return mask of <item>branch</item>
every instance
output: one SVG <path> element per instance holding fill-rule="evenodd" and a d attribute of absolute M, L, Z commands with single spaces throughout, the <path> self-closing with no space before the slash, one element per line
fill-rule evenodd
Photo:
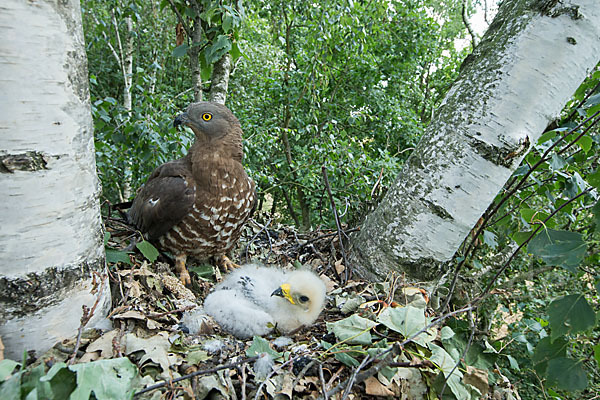
<path fill-rule="evenodd" d="M 182 25 L 189 39 L 192 37 L 192 32 L 187 23 L 175 5 L 173 1 L 174 0 L 168 0 L 169 3 L 172 9 L 176 15 L 178 20 Z"/>
<path fill-rule="evenodd" d="M 470 36 L 471 36 L 472 46 L 474 48 L 477 46 L 479 41 L 475 32 L 474 31 L 470 22 L 467 15 L 467 9 L 468 1 L 470 0 L 463 0 L 462 5 L 462 10 L 461 14 L 463 22 L 468 31 Z"/>
<path fill-rule="evenodd" d="M 345 268 L 344 271 L 345 273 L 344 278 L 345 276 L 344 282 L 347 282 L 349 278 L 349 271 L 348 273 L 349 266 L 346 255 L 343 243 L 341 223 L 340 222 L 336 207 L 332 194 L 329 182 L 325 165 L 322 165 L 322 172 L 325 184 L 328 194 L 330 202 L 335 219 L 339 244 L 343 259 Z"/>
<path fill-rule="evenodd" d="M 255 361 L 259 357 L 255 356 L 253 357 L 247 358 L 233 363 L 221 366 L 206 370 L 199 370 L 194 372 L 169 381 L 165 381 L 148 387 L 135 393 L 134 398 L 140 395 L 165 386 L 187 379 L 197 376 L 206 375 L 225 369 L 230 369 L 249 362 Z"/>

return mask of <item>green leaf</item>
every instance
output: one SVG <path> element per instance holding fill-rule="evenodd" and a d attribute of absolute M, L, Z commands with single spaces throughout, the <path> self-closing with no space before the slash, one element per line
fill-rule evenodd
<path fill-rule="evenodd" d="M 111 236 L 110 232 L 105 232 L 104 235 L 104 240 L 103 242 L 105 247 L 107 245 L 108 241 L 109 240 Z"/>
<path fill-rule="evenodd" d="M 587 375 L 583 367 L 582 361 L 564 357 L 562 358 L 556 358 L 549 361 L 547 373 L 548 382 L 552 385 L 556 385 L 558 388 L 572 392 L 586 389 L 588 384 Z"/>
<path fill-rule="evenodd" d="M 120 251 L 112 249 L 106 249 L 106 262 L 110 264 L 114 264 L 115 263 L 120 262 L 124 263 L 128 265 L 132 265 L 131 261 L 127 253 L 123 251 Z"/>
<path fill-rule="evenodd" d="M 597 228 L 600 228 L 600 201 L 599 201 L 592 207 L 593 219 L 594 223 Z"/>
<path fill-rule="evenodd" d="M 219 35 L 215 41 L 211 45 L 206 48 L 204 52 L 205 58 L 207 63 L 211 65 L 218 61 L 222 56 L 230 51 L 232 47 L 232 43 L 228 35 Z"/>
<path fill-rule="evenodd" d="M 21 379 L 22 373 L 20 372 L 9 377 L 8 380 L 3 381 L 0 385 L 0 399 L 21 399 Z"/>
<path fill-rule="evenodd" d="M 425 328 L 428 324 L 428 320 L 423 312 L 426 310 L 410 306 L 404 306 L 406 307 L 387 308 L 382 311 L 377 318 L 377 322 L 382 323 L 390 329 L 402 334 L 404 337 L 408 338 Z M 435 334 L 429 331 L 420 334 L 412 340 L 417 343 L 424 346 L 435 339 Z"/>
<path fill-rule="evenodd" d="M 591 148 L 593 144 L 593 140 L 590 136 L 585 135 L 578 140 L 577 143 L 585 153 L 588 153 Z"/>
<path fill-rule="evenodd" d="M 184 43 L 176 47 L 172 52 L 173 57 L 180 58 L 185 56 L 189 48 L 189 46 L 188 45 Z"/>
<path fill-rule="evenodd" d="M 68 368 L 66 364 L 62 362 L 53 365 L 46 375 L 40 379 L 40 381 L 47 382 L 50 387 L 50 391 L 52 394 L 54 399 L 67 399 L 77 386 L 76 373 Z"/>
<path fill-rule="evenodd" d="M 575 272 L 577 267 L 585 256 L 587 249 L 587 245 L 582 238 L 582 234 L 576 232 L 560 231 L 550 229 L 546 229 L 540 233 L 528 244 L 527 251 L 532 254 L 542 259 L 547 265 L 554 266 L 560 266 Z"/>
<path fill-rule="evenodd" d="M 212 266 L 207 264 L 203 264 L 199 265 L 195 265 L 187 269 L 191 272 L 194 272 L 198 277 L 198 278 L 203 280 L 206 281 L 212 281 L 211 277 L 212 278 L 214 271 Z"/>
<path fill-rule="evenodd" d="M 331 352 L 337 360 L 350 367 L 356 367 L 360 365 L 359 361 L 353 356 L 360 356 L 362 348 L 359 346 L 337 346 Z M 330 343 L 321 340 L 321 345 L 324 349 L 328 350 L 333 347 Z"/>
<path fill-rule="evenodd" d="M 599 368 L 600 368 L 600 343 L 599 343 L 594 346 L 593 345 L 594 353 L 594 357 L 597 363 Z"/>
<path fill-rule="evenodd" d="M 68 399 L 75 400 L 88 400 L 92 393 L 97 400 L 128 399 L 133 398 L 138 377 L 137 368 L 127 357 L 113 359 L 103 360 L 87 363 L 77 364 L 69 366 L 69 369 L 77 373 L 77 386 Z"/>
<path fill-rule="evenodd" d="M 542 134 L 538 140 L 538 144 L 541 144 L 549 140 L 554 138 L 557 134 L 556 131 L 550 131 L 543 134 Z"/>
<path fill-rule="evenodd" d="M 510 355 L 507 355 L 507 359 L 509 360 L 510 367 L 515 370 L 520 372 L 520 368 L 518 363 L 516 359 Z"/>
<path fill-rule="evenodd" d="M 552 340 L 567 334 L 572 334 L 584 331 L 594 326 L 596 318 L 594 310 L 588 303 L 582 294 L 575 294 L 565 296 L 552 302 L 548 307 L 549 321 L 551 332 Z"/>
<path fill-rule="evenodd" d="M 17 362 L 12 360 L 6 359 L 1 361 L 0 362 L 0 382 L 4 381 L 8 377 L 11 375 L 14 370 L 16 366 L 21 365 Z"/>
<path fill-rule="evenodd" d="M 553 153 L 552 157 L 549 163 L 551 168 L 555 171 L 560 170 L 567 164 L 566 162 L 562 157 L 555 153 Z"/>
<path fill-rule="evenodd" d="M 253 341 L 250 347 L 246 351 L 246 356 L 251 357 L 257 356 L 261 354 L 266 353 L 271 356 L 274 360 L 281 359 L 283 354 L 276 351 L 271 348 L 268 341 L 263 338 L 258 336 L 254 336 Z"/>
<path fill-rule="evenodd" d="M 587 175 L 587 181 L 589 184 L 597 189 L 600 189 L 600 170 L 598 170 L 594 172 Z"/>
<path fill-rule="evenodd" d="M 363 344 L 367 345 L 372 343 L 372 337 L 369 330 L 378 324 L 368 319 L 359 316 L 354 314 L 349 317 L 332 323 L 325 323 L 329 332 L 333 332 L 338 339 L 347 343 L 354 344 Z"/>
<path fill-rule="evenodd" d="M 583 106 L 584 108 L 588 108 L 594 106 L 598 104 L 600 104 L 600 93 L 599 93 L 589 97 L 586 101 Z"/>
<path fill-rule="evenodd" d="M 497 246 L 497 238 L 495 234 L 491 232 L 484 230 L 483 233 L 483 242 L 490 247 L 495 249 Z"/>
<path fill-rule="evenodd" d="M 519 245 L 523 244 L 530 237 L 532 233 L 532 231 L 521 231 L 515 233 L 511 235 L 512 239 Z"/>
<path fill-rule="evenodd" d="M 567 341 L 565 337 L 560 337 L 553 341 L 550 337 L 545 337 L 539 341 L 535 348 L 532 360 L 535 370 L 538 374 L 545 375 L 549 360 L 566 356 Z"/>
<path fill-rule="evenodd" d="M 148 241 L 144 240 L 143 241 L 136 244 L 136 247 L 139 249 L 143 256 L 151 262 L 154 262 L 157 258 L 159 254 L 158 250 L 150 243 Z"/>

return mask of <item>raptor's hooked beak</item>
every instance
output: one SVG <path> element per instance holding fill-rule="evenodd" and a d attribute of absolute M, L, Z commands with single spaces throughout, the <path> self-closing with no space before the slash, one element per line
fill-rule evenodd
<path fill-rule="evenodd" d="M 290 285 L 286 283 L 284 284 L 283 284 L 272 293 L 271 296 L 275 295 L 276 296 L 282 297 L 288 300 L 291 304 L 295 304 L 295 303 L 290 293 Z"/>
<path fill-rule="evenodd" d="M 185 112 L 177 116 L 173 122 L 173 126 L 176 127 L 177 127 L 180 125 L 184 125 L 190 122 L 189 116 L 188 116 L 187 112 Z"/>

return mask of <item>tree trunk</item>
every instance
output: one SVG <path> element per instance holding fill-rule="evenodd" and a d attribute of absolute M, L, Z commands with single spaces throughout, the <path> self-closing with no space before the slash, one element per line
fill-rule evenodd
<path fill-rule="evenodd" d="M 3 78 L 0 82 L 0 125 L 2 148 L 0 152 L 0 258 L 0 335 L 6 347 L 6 357 L 20 360 L 24 349 L 43 352 L 62 339 L 76 335 L 82 313 L 82 304 L 91 307 L 99 300 L 89 327 L 104 321 L 110 304 L 110 291 L 104 274 L 105 265 L 99 204 L 99 183 L 96 173 L 86 58 L 84 49 L 79 0 L 25 2 L 18 0 L 4 0 L 0 20 L 0 56 Z"/>
<path fill-rule="evenodd" d="M 392 270 L 404 271 L 412 279 L 432 279 L 440 273 L 451 259 L 462 242 L 551 120 L 555 118 L 591 69 L 600 61 L 600 10 L 597 0 L 574 0 L 566 3 L 530 0 L 505 1 L 475 52 L 464 62 L 460 76 L 451 89 L 398 178 L 375 211 L 367 217 L 360 232 L 352 238 L 352 260 L 357 274 L 372 279 L 382 279 Z"/>
<path fill-rule="evenodd" d="M 202 34 L 201 21 L 199 17 L 196 17 L 192 30 L 192 44 L 189 50 L 191 76 L 192 82 L 192 88 L 194 92 L 194 101 L 199 102 L 203 100 L 201 68 L 199 57 L 200 51 L 200 45 L 202 38 Z"/>
<path fill-rule="evenodd" d="M 209 96 L 209 101 L 224 104 L 226 99 L 231 68 L 231 55 L 228 53 L 221 57 L 221 59 L 214 64 L 211 79 L 211 84 Z"/>

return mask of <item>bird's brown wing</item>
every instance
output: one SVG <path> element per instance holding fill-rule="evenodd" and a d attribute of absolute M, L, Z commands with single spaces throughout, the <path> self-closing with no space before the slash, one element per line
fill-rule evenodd
<path fill-rule="evenodd" d="M 176 224 L 182 220 L 191 210 L 195 201 L 196 191 L 189 166 L 181 160 L 164 163 L 152 173 L 147 181 L 140 189 L 128 214 L 128 220 L 145 234 L 149 240 L 154 240 L 166 233 Z"/>

